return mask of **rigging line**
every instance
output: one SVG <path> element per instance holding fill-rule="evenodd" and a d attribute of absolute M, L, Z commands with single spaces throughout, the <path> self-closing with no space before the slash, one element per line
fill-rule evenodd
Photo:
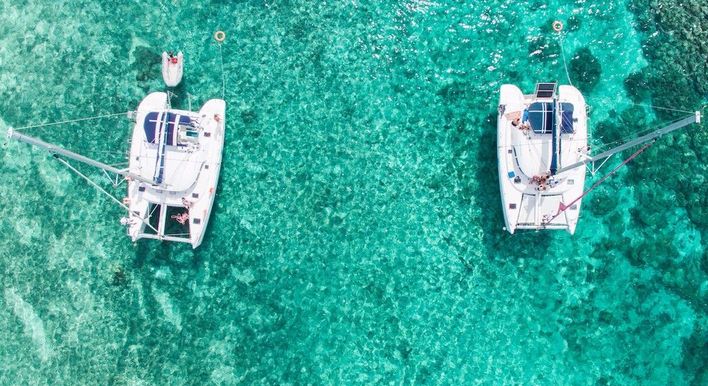
<path fill-rule="evenodd" d="M 98 190 L 100 192 L 104 194 L 114 201 L 120 206 L 129 212 L 130 210 L 126 205 L 109 193 L 104 189 L 85 175 L 80 172 L 65 160 L 54 154 L 54 158 L 69 168 L 69 169 L 77 174 Z M 151 228 L 156 232 L 158 231 L 147 222 L 143 218 L 139 219 L 146 225 Z"/>
<path fill-rule="evenodd" d="M 568 82 L 572 87 L 573 85 L 569 75 L 569 72 L 567 64 L 563 46 L 563 33 L 559 31 L 558 36 L 559 44 L 561 51 L 562 58 L 564 67 Z"/>
<path fill-rule="evenodd" d="M 177 173 L 182 172 L 182 167 L 183 167 L 185 163 L 191 163 L 195 164 L 200 163 L 205 165 L 206 161 L 191 161 L 187 159 L 183 158 L 173 158 L 179 162 L 175 168 L 174 166 L 174 169 L 173 174 L 166 179 L 171 180 L 173 176 L 175 176 Z M 200 168 L 200 174 L 201 172 L 201 166 Z"/>
<path fill-rule="evenodd" d="M 656 140 L 653 140 L 642 147 L 634 153 L 628 158 L 623 161 L 611 171 L 595 183 L 588 189 L 570 203 L 566 205 L 561 202 L 559 204 L 558 212 L 543 224 L 549 224 L 557 217 L 567 209 L 573 206 L 577 202 L 593 190 L 608 178 L 619 170 L 623 166 L 627 164 L 652 145 L 653 145 Z"/>
<path fill-rule="evenodd" d="M 159 206 L 163 204 L 156 204 L 158 205 L 154 205 L 148 216 L 149 218 L 153 218 L 152 217 Z M 154 227 L 153 230 L 155 230 L 157 233 L 157 229 L 156 231 Z"/>
<path fill-rule="evenodd" d="M 166 156 L 164 159 L 166 161 L 179 161 L 185 163 L 189 163 L 198 164 L 204 162 L 202 161 L 192 161 L 188 160 L 178 157 L 171 158 Z M 150 161 L 158 158 L 154 157 L 153 157 L 149 155 L 142 156 L 141 154 L 140 159 Z"/>
<path fill-rule="evenodd" d="M 223 57 L 222 44 L 218 44 L 220 56 L 221 69 L 222 85 L 222 99 L 225 99 L 225 79 L 224 64 Z"/>
<path fill-rule="evenodd" d="M 121 155 L 122 156 L 126 155 L 126 152 L 124 151 L 112 150 L 95 150 L 92 152 L 102 154 Z"/>
<path fill-rule="evenodd" d="M 539 146 L 531 146 L 531 144 L 529 144 L 529 150 L 534 156 L 540 160 L 541 166 L 543 166 L 545 170 L 549 168 L 545 161 L 544 160 L 542 155 L 539 155 L 536 149 Z M 544 144 L 540 144 L 538 145 L 542 145 Z"/>
<path fill-rule="evenodd" d="M 592 173 L 593 175 L 603 167 L 614 155 L 615 154 L 613 154 L 603 160 L 603 161 L 596 169 L 593 162 L 593 168 Z"/>
<path fill-rule="evenodd" d="M 620 102 L 604 97 L 596 97 L 590 96 L 585 99 L 605 102 L 608 103 L 619 104 L 644 107 L 662 110 L 679 112 L 690 113 L 694 113 L 694 111 L 679 109 L 665 107 L 650 105 L 652 104 L 647 104 L 628 102 Z"/>
<path fill-rule="evenodd" d="M 667 121 L 660 125 L 654 122 L 650 123 L 653 126 L 641 131 L 628 133 L 628 134 L 616 140 L 610 142 L 604 143 L 604 142 L 598 145 L 594 145 L 593 148 L 594 152 L 605 149 L 615 147 L 616 145 L 624 143 L 642 136 L 646 134 L 650 133 L 656 130 L 654 127 L 659 126 L 663 127 L 667 125 L 671 125 L 684 119 L 685 117 L 677 119 L 671 121 Z M 602 140 L 607 134 L 603 135 L 598 138 L 592 138 L 592 140 Z M 627 124 L 629 123 L 623 121 L 622 123 Z"/>
<path fill-rule="evenodd" d="M 105 118 L 112 117 L 127 114 L 129 112 L 122 112 L 120 113 L 115 113 L 96 116 L 90 117 L 81 118 L 50 123 L 30 125 L 22 127 L 17 128 L 13 129 L 17 131 L 27 129 L 44 127 L 72 123 L 84 121 Z"/>

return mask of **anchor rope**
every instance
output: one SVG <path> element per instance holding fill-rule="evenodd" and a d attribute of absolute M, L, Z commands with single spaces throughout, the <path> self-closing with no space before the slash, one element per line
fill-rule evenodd
<path fill-rule="evenodd" d="M 571 81 L 565 55 L 563 45 L 563 34 L 562 32 L 558 32 L 558 36 L 559 44 L 561 50 L 561 54 L 565 71 L 568 82 L 571 86 L 573 86 L 572 81 Z"/>
<path fill-rule="evenodd" d="M 558 32 L 558 41 L 561 53 L 564 68 L 568 82 L 572 87 L 573 85 L 570 77 L 563 42 L 564 42 L 563 31 Z M 651 104 L 646 104 L 627 102 L 620 103 L 635 106 L 639 106 L 661 110 L 679 112 L 688 113 L 692 113 L 695 111 L 658 106 Z M 612 102 L 613 104 L 617 104 L 617 100 L 610 100 L 606 98 L 589 97 L 586 99 L 595 100 L 600 100 L 606 102 Z M 705 105 L 701 109 L 705 109 Z"/>
<path fill-rule="evenodd" d="M 221 68 L 222 88 L 222 100 L 225 99 L 225 79 L 224 62 L 223 57 L 222 44 L 218 43 L 220 59 Z"/>

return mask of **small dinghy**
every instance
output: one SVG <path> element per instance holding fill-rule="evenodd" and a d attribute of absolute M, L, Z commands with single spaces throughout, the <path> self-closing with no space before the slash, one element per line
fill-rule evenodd
<path fill-rule="evenodd" d="M 183 55 L 181 51 L 176 56 L 171 52 L 162 52 L 162 76 L 167 87 L 176 87 L 181 82 L 183 74 Z"/>

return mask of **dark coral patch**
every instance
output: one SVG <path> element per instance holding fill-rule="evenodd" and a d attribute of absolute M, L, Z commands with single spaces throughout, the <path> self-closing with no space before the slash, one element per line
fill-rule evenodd
<path fill-rule="evenodd" d="M 635 102 L 640 102 L 645 100 L 650 97 L 649 85 L 647 77 L 644 72 L 637 72 L 628 76 L 624 81 L 624 86 L 630 98 Z"/>
<path fill-rule="evenodd" d="M 574 54 L 570 62 L 569 68 L 570 76 L 577 84 L 582 91 L 587 93 L 592 91 L 599 81 L 602 73 L 601 65 L 597 59 L 587 47 L 583 47 Z"/>
<path fill-rule="evenodd" d="M 577 31 L 581 28 L 582 24 L 582 19 L 574 15 L 568 18 L 567 23 L 567 29 L 569 32 L 573 32 Z"/>

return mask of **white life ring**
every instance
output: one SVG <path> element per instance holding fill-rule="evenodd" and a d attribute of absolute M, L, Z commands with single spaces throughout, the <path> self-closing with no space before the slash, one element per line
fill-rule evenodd
<path fill-rule="evenodd" d="M 563 28 L 563 23 L 560 21 L 557 20 L 553 22 L 552 27 L 555 32 L 561 32 Z"/>

